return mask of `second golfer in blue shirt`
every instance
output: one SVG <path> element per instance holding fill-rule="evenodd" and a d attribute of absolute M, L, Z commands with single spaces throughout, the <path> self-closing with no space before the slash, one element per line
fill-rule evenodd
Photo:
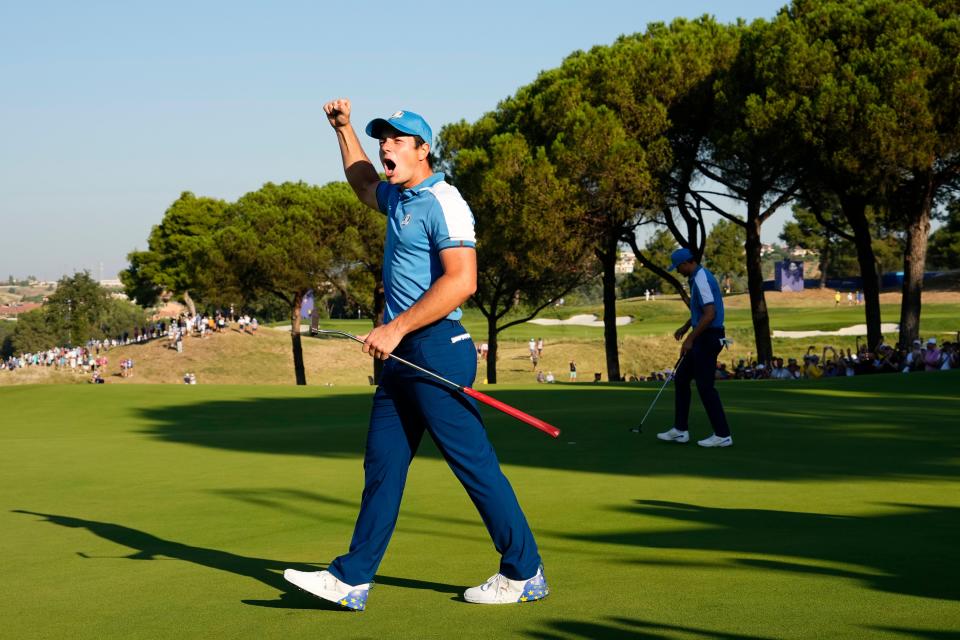
<path fill-rule="evenodd" d="M 657 435 L 658 439 L 679 443 L 689 442 L 689 427 L 688 422 L 691 397 L 690 387 L 691 381 L 695 380 L 698 392 L 714 433 L 710 436 L 697 442 L 702 447 L 726 447 L 732 445 L 733 441 L 722 404 L 715 386 L 717 358 L 725 343 L 724 310 L 721 290 L 713 274 L 699 263 L 689 249 L 682 248 L 672 252 L 670 270 L 675 270 L 688 278 L 690 293 L 690 319 L 675 332 L 676 340 L 683 340 L 679 363 L 674 374 L 675 394 L 675 414 L 673 427 Z M 683 338 L 692 327 L 690 334 Z"/>

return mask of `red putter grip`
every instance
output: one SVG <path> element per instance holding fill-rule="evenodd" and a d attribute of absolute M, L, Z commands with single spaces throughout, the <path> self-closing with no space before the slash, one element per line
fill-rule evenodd
<path fill-rule="evenodd" d="M 497 409 L 542 431 L 555 438 L 560 435 L 560 430 L 552 425 L 480 392 L 468 387 L 463 387 L 463 392 L 473 398 L 481 402 Z"/>

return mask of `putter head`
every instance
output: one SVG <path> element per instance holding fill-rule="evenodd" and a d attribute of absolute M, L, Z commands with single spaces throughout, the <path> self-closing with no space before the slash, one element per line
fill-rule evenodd
<path fill-rule="evenodd" d="M 314 328 L 311 327 L 308 334 L 312 337 L 331 336 L 339 336 L 355 340 L 355 341 L 362 342 L 355 336 L 346 332 L 334 329 L 324 329 Z"/>

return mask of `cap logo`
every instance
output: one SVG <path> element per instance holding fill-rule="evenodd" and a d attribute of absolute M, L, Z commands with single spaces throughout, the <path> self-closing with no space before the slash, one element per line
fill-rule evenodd
<path fill-rule="evenodd" d="M 404 111 L 401 110 L 396 112 L 390 116 L 390 119 L 394 119 L 401 118 L 404 116 Z"/>

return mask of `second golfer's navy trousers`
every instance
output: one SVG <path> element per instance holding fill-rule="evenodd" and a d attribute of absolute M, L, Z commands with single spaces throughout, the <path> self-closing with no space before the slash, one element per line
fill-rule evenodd
<path fill-rule="evenodd" d="M 690 382 L 695 379 L 699 395 L 715 434 L 721 437 L 730 436 L 730 430 L 720 398 L 715 386 L 717 358 L 723 346 L 721 341 L 725 336 L 724 328 L 708 328 L 694 341 L 693 346 L 678 367 L 675 376 L 675 418 L 674 427 L 683 431 L 688 430 L 688 423 L 691 397 Z"/>
<path fill-rule="evenodd" d="M 514 581 L 535 576 L 541 562 L 535 541 L 511 485 L 502 472 L 474 401 L 457 391 L 389 358 L 385 364 L 380 385 L 374 397 L 364 460 L 365 486 L 349 552 L 332 562 L 328 570 L 345 583 L 355 585 L 372 582 L 396 524 L 408 469 L 426 429 L 475 504 L 501 558 L 499 572 Z M 398 356 L 437 373 L 461 385 L 472 385 L 476 372 L 476 349 L 470 337 L 458 321 L 442 320 L 405 337 L 394 353 Z"/>

